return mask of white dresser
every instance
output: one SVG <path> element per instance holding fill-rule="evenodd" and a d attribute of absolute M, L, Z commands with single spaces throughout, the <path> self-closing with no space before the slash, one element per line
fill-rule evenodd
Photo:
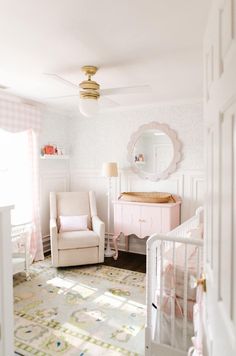
<path fill-rule="evenodd" d="M 128 236 L 133 234 L 142 239 L 155 233 L 164 234 L 173 229 L 180 224 L 180 210 L 181 200 L 179 200 L 175 203 L 145 203 L 131 202 L 118 200 L 113 202 L 114 204 L 114 233 L 113 240 L 116 253 L 114 257 L 116 260 L 118 256 L 118 248 L 117 244 L 120 234 L 123 233 L 126 238 L 126 250 L 128 250 Z"/>

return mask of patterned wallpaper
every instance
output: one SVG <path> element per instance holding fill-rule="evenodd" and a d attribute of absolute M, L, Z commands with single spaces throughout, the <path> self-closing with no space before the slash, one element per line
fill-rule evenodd
<path fill-rule="evenodd" d="M 181 214 L 182 222 L 190 217 L 198 206 L 202 204 L 204 195 L 203 156 L 203 125 L 202 104 L 201 100 L 193 100 L 187 102 L 158 105 L 127 110 L 108 112 L 93 118 L 84 118 L 77 113 L 73 117 L 69 114 L 51 110 L 45 111 L 40 139 L 41 144 L 51 142 L 65 145 L 70 155 L 70 161 L 40 161 L 41 183 L 41 198 L 42 228 L 44 236 L 49 235 L 49 212 L 48 195 L 51 190 L 86 190 L 93 189 L 96 193 L 99 216 L 106 222 L 107 218 L 107 180 L 101 176 L 102 163 L 106 161 L 118 161 L 120 169 L 120 178 L 113 182 L 112 199 L 116 199 L 120 191 L 132 190 L 141 191 L 168 191 L 172 193 L 180 194 L 183 199 Z M 182 145 L 182 159 L 175 173 L 171 175 L 168 179 L 157 182 L 151 182 L 143 180 L 130 171 L 127 159 L 127 147 L 131 134 L 142 125 L 152 121 L 156 121 L 168 124 L 171 128 L 175 130 Z M 145 244 L 136 238 L 131 244 L 131 250 L 145 253 Z"/>
<path fill-rule="evenodd" d="M 72 124 L 70 132 L 71 152 L 72 153 L 71 164 L 71 169 L 100 169 L 104 161 L 118 161 L 120 168 L 127 168 L 128 164 L 127 157 L 127 147 L 131 134 L 144 124 L 153 121 L 165 123 L 175 130 L 182 144 L 182 159 L 178 170 L 189 169 L 203 169 L 203 124 L 202 103 L 199 99 L 193 101 L 176 104 L 165 104 L 147 107 L 142 107 L 135 110 L 130 109 L 125 111 L 115 112 L 108 112 L 105 114 L 101 114 L 96 117 L 92 118 L 77 117 L 72 120 Z"/>

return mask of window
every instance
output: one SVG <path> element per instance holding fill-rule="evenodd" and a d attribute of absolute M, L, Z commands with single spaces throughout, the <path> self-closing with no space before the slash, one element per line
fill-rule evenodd
<path fill-rule="evenodd" d="M 12 212 L 12 224 L 18 224 L 33 220 L 32 219 L 32 176 L 31 162 L 29 152 L 29 136 L 27 131 L 16 133 L 10 133 L 0 129 L 0 202 L 4 204 L 14 204 L 14 209 Z"/>

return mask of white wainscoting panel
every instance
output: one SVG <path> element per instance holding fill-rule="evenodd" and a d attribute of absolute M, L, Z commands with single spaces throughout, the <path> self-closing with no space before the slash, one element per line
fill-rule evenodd
<path fill-rule="evenodd" d="M 151 182 L 147 180 L 142 180 L 130 170 L 121 170 L 118 178 L 112 178 L 112 200 L 117 199 L 122 191 L 159 191 L 168 192 L 179 195 L 183 200 L 181 211 L 181 221 L 184 221 L 194 214 L 195 209 L 199 206 L 203 204 L 204 190 L 204 179 L 202 171 L 198 170 L 184 171 L 171 175 L 168 179 L 157 182 Z M 44 248 L 45 252 L 49 250 L 49 195 L 50 191 L 87 191 L 91 190 L 95 191 L 97 203 L 98 215 L 107 225 L 107 196 L 108 182 L 106 178 L 102 177 L 100 170 L 86 169 L 88 170 L 77 170 L 71 171 L 54 171 L 41 173 L 40 180 L 41 202 L 41 220 Z M 130 237 L 130 251 L 141 253 L 145 253 L 145 242 L 134 237 Z M 113 234 L 113 208 L 111 204 L 111 229 L 110 233 Z M 119 243 L 120 249 L 125 249 L 125 243 L 121 236 Z"/>
<path fill-rule="evenodd" d="M 181 211 L 181 221 L 184 221 L 194 214 L 197 207 L 203 204 L 204 190 L 204 179 L 202 171 L 198 170 L 184 171 L 171 175 L 168 179 L 157 182 L 151 182 L 147 180 L 142 180 L 130 170 L 121 170 L 118 178 L 112 178 L 112 200 L 118 199 L 120 193 L 126 191 L 159 191 L 168 192 L 179 195 L 183 200 Z M 64 170 L 60 171 L 42 172 L 40 176 L 41 206 L 41 219 L 44 248 L 45 252 L 49 250 L 49 195 L 50 191 L 87 191 L 91 190 L 95 191 L 97 202 L 98 216 L 107 224 L 107 196 L 108 182 L 106 178 L 102 177 L 100 170 L 86 169 L 88 170 L 76 170 L 69 172 Z M 145 253 L 145 242 L 135 238 L 130 238 L 130 250 L 139 253 Z M 111 204 L 111 229 L 110 233 L 113 233 L 113 208 Z M 122 236 L 120 242 L 120 248 L 124 249 L 125 244 Z"/>
<path fill-rule="evenodd" d="M 49 204 L 49 193 L 52 191 L 69 191 L 69 171 L 63 171 L 43 172 L 40 175 L 40 197 L 41 217 L 41 221 L 42 233 L 43 237 L 48 237 L 49 233 L 49 221 L 50 217 Z"/>
<path fill-rule="evenodd" d="M 127 170 L 120 170 L 119 178 L 112 178 L 112 200 L 117 199 L 120 193 L 126 191 L 157 191 L 168 192 L 179 195 L 184 200 L 181 209 L 181 221 L 184 221 L 194 214 L 196 208 L 203 204 L 204 191 L 205 189 L 203 172 L 200 170 L 182 171 L 171 175 L 168 179 L 157 182 L 151 182 L 147 180 L 142 180 L 130 170 L 126 169 Z M 107 225 L 107 179 L 101 176 L 101 171 L 97 170 L 77 170 L 71 171 L 70 180 L 70 191 L 91 190 L 96 192 L 98 215 Z M 143 241 L 137 238 L 130 238 L 130 251 L 140 253 L 145 253 L 145 240 Z M 124 250 L 124 240 L 121 236 L 119 243 L 119 248 Z M 111 221 L 111 233 L 113 233 L 113 208 L 112 206 Z"/>
<path fill-rule="evenodd" d="M 189 195 L 190 199 L 189 204 L 188 214 L 193 215 L 196 210 L 199 206 L 203 204 L 204 200 L 205 188 L 205 184 L 203 174 L 190 174 L 188 178 L 189 178 L 188 186 L 190 190 Z"/>

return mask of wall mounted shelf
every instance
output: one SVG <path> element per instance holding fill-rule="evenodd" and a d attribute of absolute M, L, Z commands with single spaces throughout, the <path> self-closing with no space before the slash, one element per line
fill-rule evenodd
<path fill-rule="evenodd" d="M 70 157 L 67 155 L 44 155 L 39 157 L 42 159 L 47 160 L 68 160 Z"/>

